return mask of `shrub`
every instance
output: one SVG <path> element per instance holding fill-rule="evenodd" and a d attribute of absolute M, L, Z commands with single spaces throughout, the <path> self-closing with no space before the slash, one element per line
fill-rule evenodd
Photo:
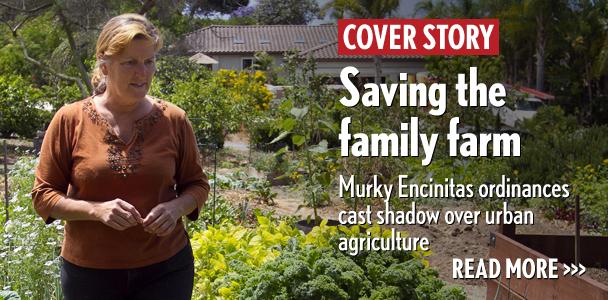
<path fill-rule="evenodd" d="M 299 231 L 283 222 L 276 224 L 272 223 L 267 217 L 258 216 L 259 227 L 252 229 L 226 223 L 215 226 L 210 226 L 207 230 L 194 233 L 191 239 L 195 261 L 196 272 L 194 294 L 194 299 L 220 299 L 220 295 L 227 298 L 235 292 L 231 289 L 237 287 L 239 283 L 230 281 L 229 273 L 234 272 L 241 273 L 252 267 L 258 267 L 267 261 L 278 257 L 282 248 L 286 245 L 290 238 L 299 235 Z"/>
<path fill-rule="evenodd" d="M 209 80 L 200 80 L 194 77 L 187 80 L 177 82 L 174 89 L 174 93 L 167 96 L 168 100 L 178 105 L 187 112 L 191 120 L 199 142 L 208 145 L 223 147 L 225 134 L 237 132 L 242 124 L 249 124 L 260 112 L 268 109 L 272 94 L 264 87 L 265 77 L 260 71 L 253 74 L 245 72 L 238 73 L 226 70 L 221 70 L 213 74 Z"/>
<path fill-rule="evenodd" d="M 582 224 L 587 227 L 599 232 L 605 235 L 608 234 L 608 198 L 605 197 L 608 190 L 608 158 L 603 160 L 602 164 L 596 166 L 590 165 L 583 167 L 578 167 L 574 173 L 572 181 L 572 192 L 573 196 L 579 195 L 580 197 Z"/>
<path fill-rule="evenodd" d="M 190 62 L 188 58 L 175 56 L 161 56 L 156 62 L 157 70 L 154 77 L 154 81 L 152 87 L 152 93 L 157 95 L 160 97 L 165 97 L 174 93 L 178 82 L 194 80 L 200 81 L 207 80 L 212 76 L 211 71 L 204 67 L 198 64 Z"/>
<path fill-rule="evenodd" d="M 195 221 L 187 221 L 186 226 L 187 232 L 191 234 L 198 231 L 204 230 L 207 226 L 224 222 L 232 222 L 236 221 L 239 215 L 236 209 L 222 196 L 218 195 L 215 200 L 215 220 L 213 219 L 214 215 L 213 210 L 213 195 L 210 194 L 205 206 L 199 215 L 199 218 Z"/>
<path fill-rule="evenodd" d="M 33 87 L 20 76 L 10 75 L 0 75 L 0 134 L 5 137 L 9 137 L 13 133 L 23 137 L 33 137 L 38 129 L 41 129 L 44 123 L 50 120 L 51 114 L 41 109 L 42 105 L 42 92 L 38 89 Z"/>
<path fill-rule="evenodd" d="M 277 195 L 277 193 L 272 191 L 272 187 L 271 183 L 267 180 L 259 180 L 253 184 L 252 191 L 256 200 L 259 202 L 262 202 L 268 205 L 275 205 L 274 199 Z"/>
<path fill-rule="evenodd" d="M 0 275 L 0 286 L 15 291 L 21 296 L 28 299 L 61 299 L 61 293 L 59 285 L 59 263 L 58 256 L 63 234 L 63 227 L 60 222 L 56 221 L 49 225 L 45 225 L 35 213 L 33 209 L 30 193 L 34 182 L 34 170 L 37 160 L 29 157 L 22 157 L 16 163 L 13 170 L 9 174 L 12 195 L 9 205 L 9 221 L 0 228 L 0 233 L 2 237 L 2 243 L 0 247 Z"/>
<path fill-rule="evenodd" d="M 326 227 L 316 231 L 331 231 L 328 245 L 320 245 L 315 236 L 320 236 L 320 232 L 311 232 L 302 243 L 291 243 L 276 260 L 269 261 L 260 267 L 233 279 L 241 280 L 239 299 L 382 299 L 392 294 L 394 299 L 465 299 L 464 292 L 459 288 L 446 286 L 437 276 L 437 272 L 426 267 L 425 261 L 418 258 L 410 252 L 393 251 L 377 252 L 371 251 L 363 252 L 354 257 L 348 256 L 337 250 L 333 242 L 341 235 L 356 235 L 360 233 L 348 232 L 342 228 L 340 232 L 333 227 Z M 306 246 L 310 242 L 313 246 Z"/>
<path fill-rule="evenodd" d="M 597 126 L 586 128 L 577 128 L 574 117 L 566 116 L 560 107 L 545 107 L 540 109 L 535 118 L 525 121 L 523 127 L 528 130 L 531 136 L 522 141 L 521 157 L 512 159 L 512 168 L 519 171 L 519 180 L 526 183 L 553 183 L 562 181 L 563 175 L 578 166 L 595 165 L 599 164 L 604 157 L 608 157 L 608 126 Z"/>
<path fill-rule="evenodd" d="M 228 224 L 212 227 L 207 231 L 196 234 L 192 239 L 197 269 L 194 299 L 383 299 L 388 295 L 395 295 L 397 299 L 465 299 L 464 292 L 460 288 L 448 286 L 437 277 L 437 272 L 428 267 L 428 262 L 422 258 L 429 254 L 419 251 L 411 252 L 395 251 L 379 252 L 365 251 L 356 256 L 348 256 L 338 251 L 338 238 L 345 236 L 367 236 L 367 232 L 375 237 L 391 235 L 389 231 L 382 231 L 378 225 L 364 230 L 357 226 L 351 228 L 327 226 L 325 220 L 307 235 L 303 235 L 285 222 L 281 222 L 277 225 L 267 218 L 258 216 L 259 228 L 251 229 Z"/>

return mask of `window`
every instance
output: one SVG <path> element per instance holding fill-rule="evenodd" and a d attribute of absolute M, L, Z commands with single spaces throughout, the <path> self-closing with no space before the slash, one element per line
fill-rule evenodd
<path fill-rule="evenodd" d="M 243 58 L 242 61 L 242 70 L 244 70 L 251 69 L 253 65 L 254 59 L 252 58 Z"/>

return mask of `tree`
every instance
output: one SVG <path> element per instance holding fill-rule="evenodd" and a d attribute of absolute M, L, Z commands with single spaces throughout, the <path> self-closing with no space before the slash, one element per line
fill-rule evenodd
<path fill-rule="evenodd" d="M 439 0 L 441 1 L 425 0 L 416 4 L 414 14 L 415 17 L 420 11 L 426 12 L 425 18 L 478 18 L 480 17 L 479 10 L 479 5 L 478 1 L 469 0 L 449 1 Z"/>
<path fill-rule="evenodd" d="M 399 0 L 331 0 L 324 5 L 321 11 L 323 15 L 333 8 L 332 17 L 339 19 L 344 18 L 346 15 L 357 18 L 362 18 L 383 19 L 391 16 L 394 11 L 399 7 Z M 374 56 L 375 74 L 375 83 L 379 84 L 381 80 L 382 69 L 381 64 L 381 56 Z"/>
<path fill-rule="evenodd" d="M 534 44 L 529 42 L 535 39 L 535 21 L 532 15 L 526 13 L 525 8 L 522 1 L 514 0 L 505 0 L 503 1 L 484 1 L 482 4 L 483 9 L 489 13 L 489 15 L 500 20 L 500 51 L 506 62 L 506 77 L 510 82 L 515 83 L 521 82 L 522 78 L 526 78 L 524 84 L 531 87 L 533 83 L 534 63 L 533 59 L 534 53 Z"/>
<path fill-rule="evenodd" d="M 560 58 L 563 63 L 548 67 L 547 84 L 551 87 L 559 87 L 564 91 L 560 92 L 570 100 L 564 104 L 572 110 L 578 112 L 579 120 L 586 124 L 597 123 L 605 123 L 608 107 L 606 103 L 608 88 L 608 81 L 606 59 L 608 55 L 608 34 L 605 29 L 608 19 L 607 0 L 601 0 L 597 1 L 583 0 L 571 6 L 571 11 L 561 23 L 565 23 L 564 28 L 568 29 L 564 31 L 561 43 L 550 43 L 548 53 L 563 53 Z"/>
<path fill-rule="evenodd" d="M 89 95 L 92 91 L 92 86 L 90 82 L 87 68 L 84 63 L 84 58 L 81 47 L 76 43 L 74 26 L 79 23 L 70 21 L 68 13 L 74 14 L 80 11 L 91 14 L 93 10 L 80 10 L 72 9 L 71 5 L 82 7 L 86 4 L 89 6 L 94 6 L 103 5 L 103 2 L 92 0 L 93 1 L 79 0 L 82 2 L 74 1 L 46 1 L 42 3 L 35 1 L 5 1 L 0 1 L 0 5 L 3 9 L 2 14 L 2 21 L 10 30 L 11 34 L 14 39 L 22 49 L 24 58 L 29 62 L 40 68 L 48 73 L 67 81 L 76 83 L 79 87 L 83 96 Z M 53 67 L 44 59 L 32 57 L 24 40 L 20 35 L 19 31 L 28 21 L 46 13 L 52 13 L 58 22 L 55 26 L 59 26 L 63 30 L 72 55 L 71 64 L 76 68 L 78 76 L 74 76 Z"/>
<path fill-rule="evenodd" d="M 426 0 L 417 3 L 413 15 L 415 18 L 420 12 L 424 12 L 423 17 L 433 19 L 438 18 L 444 18 L 450 15 L 449 12 L 449 5 L 444 1 L 440 1 Z"/>
<path fill-rule="evenodd" d="M 279 1 L 265 0 L 260 0 L 254 11 L 253 16 L 258 24 L 271 25 L 299 25 L 306 24 L 318 15 L 319 11 L 319 7 L 315 0 L 283 0 Z"/>
<path fill-rule="evenodd" d="M 91 57 L 94 50 L 95 40 L 100 26 L 111 17 L 124 12 L 139 12 L 143 14 L 147 13 L 158 6 L 160 11 L 164 11 L 164 5 L 177 1 L 155 1 L 151 0 L 127 1 L 77 0 L 48 0 L 44 1 L 20 0 L 0 0 L 0 21 L 8 28 L 15 43 L 21 48 L 24 59 L 38 68 L 50 75 L 78 85 L 83 97 L 90 95 L 93 89 L 90 82 L 89 73 L 90 65 L 87 65 L 87 59 Z M 32 20 L 49 14 L 54 17 L 48 26 L 60 28 L 64 42 L 40 56 L 35 55 L 31 45 L 21 36 L 21 29 Z M 53 63 L 52 59 L 64 62 L 60 64 Z"/>
<path fill-rule="evenodd" d="M 77 83 L 84 95 L 88 94 L 85 88 L 82 78 L 75 77 L 58 71 L 53 68 L 46 63 L 30 56 L 29 52 L 24 40 L 19 34 L 19 29 L 21 29 L 27 21 L 54 7 L 53 1 L 35 5 L 27 1 L 23 1 L 20 7 L 16 1 L 8 1 L 6 2 L 0 2 L 0 7 L 3 7 L 2 16 L 2 21 L 9 29 L 14 39 L 22 49 L 24 58 L 31 63 L 44 70 L 56 76 L 65 80 Z M 87 79 L 83 81 L 88 82 L 88 74 L 83 74 Z M 90 88 L 89 92 L 93 90 Z"/>
<path fill-rule="evenodd" d="M 533 29 L 534 35 L 533 39 L 527 34 L 524 43 L 530 45 L 530 40 L 534 40 L 534 53 L 536 72 L 535 81 L 537 90 L 541 91 L 545 90 L 545 67 L 547 56 L 548 39 L 552 36 L 558 35 L 567 18 L 567 14 L 571 11 L 567 0 L 533 0 L 515 1 L 511 0 L 510 5 L 511 9 L 519 10 L 520 14 L 516 16 L 514 22 L 521 22 L 527 26 L 525 33 L 530 33 L 529 29 Z"/>
<path fill-rule="evenodd" d="M 185 4 L 188 12 L 190 16 L 199 15 L 207 15 L 215 13 L 224 13 L 222 14 L 230 13 L 240 7 L 247 6 L 250 0 L 185 0 Z"/>
<path fill-rule="evenodd" d="M 324 16 L 329 10 L 333 10 L 331 14 L 334 18 L 339 19 L 346 17 L 381 19 L 392 16 L 392 13 L 399 7 L 399 0 L 331 0 L 324 5 L 321 11 Z"/>

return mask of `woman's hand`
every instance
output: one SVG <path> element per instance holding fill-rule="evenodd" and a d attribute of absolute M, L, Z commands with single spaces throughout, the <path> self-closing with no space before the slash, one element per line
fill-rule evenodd
<path fill-rule="evenodd" d="M 158 236 L 165 236 L 172 232 L 176 225 L 178 220 L 181 216 L 178 208 L 172 201 L 159 204 L 152 209 L 143 221 L 144 231 L 154 234 Z"/>
<path fill-rule="evenodd" d="M 143 223 L 142 217 L 134 206 L 127 202 L 121 199 L 115 199 L 113 200 L 96 204 L 95 214 L 97 219 L 106 225 L 114 229 L 121 231 L 136 225 Z"/>

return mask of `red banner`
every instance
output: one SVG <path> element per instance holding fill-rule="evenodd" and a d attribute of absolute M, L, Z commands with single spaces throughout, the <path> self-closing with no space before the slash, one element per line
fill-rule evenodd
<path fill-rule="evenodd" d="M 340 19 L 338 23 L 339 40 L 338 55 L 425 55 L 499 55 L 499 19 Z"/>

